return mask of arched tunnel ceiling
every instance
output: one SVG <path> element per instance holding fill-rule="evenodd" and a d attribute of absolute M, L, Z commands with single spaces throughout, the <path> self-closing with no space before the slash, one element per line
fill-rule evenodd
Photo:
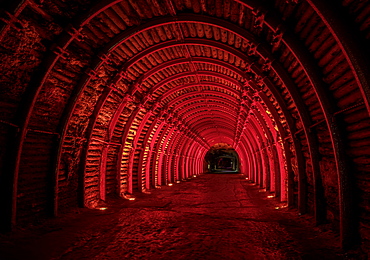
<path fill-rule="evenodd" d="M 369 2 L 357 1 L 284 0 L 268 1 L 246 0 L 140 0 L 70 1 L 29 0 L 7 3 L 0 34 L 3 60 L 4 90 L 1 94 L 2 124 L 18 129 L 16 134 L 7 128 L 2 130 L 5 155 L 0 167 L 12 177 L 3 177 L 3 186 L 12 185 L 3 195 L 11 201 L 9 217 L 12 224 L 26 215 L 27 206 L 32 199 L 22 195 L 31 192 L 23 183 L 30 178 L 45 190 L 49 190 L 50 181 L 45 172 L 53 172 L 53 197 L 35 207 L 34 211 L 42 211 L 43 206 L 52 204 L 54 213 L 75 204 L 91 206 L 110 194 L 127 194 L 186 177 L 193 171 L 202 171 L 204 155 L 216 143 L 227 143 L 239 153 L 243 173 L 268 186 L 291 205 L 296 205 L 301 213 L 311 211 L 318 223 L 329 217 L 334 222 L 338 220 L 343 244 L 351 244 L 355 222 L 352 192 L 357 188 L 364 192 L 367 186 L 349 174 L 354 167 L 359 175 L 368 172 L 370 152 L 369 119 L 370 88 L 369 81 Z M 33 159 L 38 165 L 37 169 L 29 171 Z M 274 179 L 269 185 L 266 177 L 270 172 Z M 45 183 L 39 184 L 36 179 L 45 179 Z M 367 212 L 366 206 L 357 206 Z M 345 17 L 352 22 L 345 24 Z"/>

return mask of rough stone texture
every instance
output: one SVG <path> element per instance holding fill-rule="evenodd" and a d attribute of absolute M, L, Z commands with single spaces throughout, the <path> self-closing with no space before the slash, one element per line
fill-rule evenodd
<path fill-rule="evenodd" d="M 351 65 L 352 46 L 346 47 L 350 39 L 338 42 L 336 33 L 311 6 L 310 1 L 282 0 L 257 2 L 256 7 L 242 6 L 243 1 L 123 0 L 99 12 L 88 0 L 34 1 L 14 1 L 14 6 L 19 3 L 18 9 L 10 9 L 11 4 L 4 5 L 5 10 L 1 10 L 0 47 L 0 178 L 10 181 L 19 168 L 18 199 L 18 220 L 32 223 L 30 214 L 36 217 L 50 215 L 52 205 L 63 211 L 74 207 L 82 197 L 85 204 L 98 205 L 101 169 L 106 169 L 107 194 L 112 195 L 132 184 L 134 190 L 140 190 L 140 180 L 156 180 L 161 176 L 164 184 L 173 172 L 178 173 L 185 168 L 186 175 L 193 174 L 196 151 L 206 152 L 200 140 L 216 138 L 240 138 L 242 145 L 239 151 L 251 156 L 246 161 L 253 166 L 244 172 L 258 183 L 261 178 L 261 165 L 253 165 L 255 156 L 262 149 L 269 150 L 271 179 L 278 174 L 278 168 L 271 166 L 278 161 L 271 147 L 264 147 L 275 142 L 271 136 L 276 137 L 275 123 L 267 130 L 262 127 L 267 121 L 257 119 L 250 111 L 251 102 L 262 102 L 259 112 L 276 122 L 280 121 L 290 140 L 298 134 L 302 149 L 296 153 L 303 156 L 303 178 L 307 191 L 307 205 L 310 213 L 314 212 L 314 185 L 313 166 L 319 164 L 318 182 L 322 181 L 328 219 L 337 224 L 342 204 L 338 199 L 355 198 L 359 202 L 353 209 L 359 211 L 359 224 L 362 238 L 369 244 L 369 198 L 370 130 L 369 115 L 365 105 L 368 93 L 362 89 L 355 61 Z M 364 48 L 364 56 L 369 45 L 369 2 L 346 0 L 333 3 L 344 16 L 348 16 L 352 34 Z M 148 125 L 138 135 L 155 135 L 157 128 L 149 132 L 150 124 L 142 121 L 144 112 L 131 121 L 132 112 L 140 105 L 155 118 L 162 118 L 169 126 L 159 128 L 160 134 L 150 140 L 153 149 L 142 165 L 138 165 L 139 151 L 131 152 L 133 139 L 140 123 Z M 338 176 L 334 145 L 329 128 L 332 114 L 343 133 L 338 140 L 344 144 L 346 160 L 348 154 L 349 168 L 345 174 L 355 183 L 351 191 L 342 198 L 337 197 L 342 176 Z M 237 30 L 192 21 L 180 22 L 182 13 L 187 15 L 198 14 L 219 19 L 220 23 L 231 27 L 235 25 Z M 164 24 L 144 30 L 138 29 L 157 18 L 166 17 L 173 17 L 178 22 Z M 312 161 L 306 133 L 311 133 L 317 141 L 318 162 Z M 255 97 L 265 94 L 277 114 L 277 119 L 267 114 L 267 105 Z M 153 178 L 144 179 L 136 174 L 139 167 L 149 167 Z M 153 49 L 171 41 L 173 45 L 199 39 L 203 42 Z M 177 87 L 207 82 L 207 86 L 193 86 L 168 94 Z M 171 160 L 176 150 L 180 158 L 172 167 L 167 159 Z M 18 141 L 20 127 L 24 125 L 25 138 Z M 125 141 L 122 136 L 128 129 L 133 130 Z M 140 54 L 152 48 L 153 52 L 140 58 Z M 194 142 L 198 145 L 187 151 L 187 145 Z M 175 62 L 171 66 L 157 70 L 169 62 Z M 108 154 L 104 153 L 103 145 L 109 145 Z M 175 77 L 187 72 L 192 74 L 181 78 Z M 178 139 L 193 141 L 175 144 Z M 209 47 L 209 41 L 222 47 Z M 19 147 L 19 158 L 12 158 Z M 283 173 L 285 160 L 279 162 Z M 6 187 L 13 187 L 13 183 L 4 182 Z M 295 182 L 293 189 L 297 191 L 299 183 Z M 122 102 L 124 107 L 115 115 Z M 270 189 L 276 189 L 272 181 Z M 312 70 L 315 78 L 309 77 Z M 179 59 L 187 61 L 178 64 Z"/>
<path fill-rule="evenodd" d="M 3 259 L 19 259 L 23 257 L 38 259 L 79 259 L 83 258 L 96 259 L 334 259 L 367 259 L 360 251 L 354 251 L 343 254 L 339 248 L 339 241 L 337 236 L 324 228 L 320 229 L 312 226 L 307 217 L 298 217 L 294 210 L 290 210 L 276 200 L 267 198 L 268 193 L 262 191 L 239 174 L 205 174 L 190 181 L 170 187 L 164 187 L 160 190 L 155 190 L 150 194 L 137 194 L 137 201 L 119 201 L 107 206 L 107 211 L 91 210 L 83 210 L 76 214 L 69 215 L 57 221 L 48 222 L 45 226 L 28 232 L 19 232 L 11 236 L 1 236 L 1 242 L 5 242 L 0 248 Z"/>

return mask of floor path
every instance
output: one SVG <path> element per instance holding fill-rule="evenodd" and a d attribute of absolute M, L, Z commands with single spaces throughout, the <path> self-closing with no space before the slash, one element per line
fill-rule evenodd
<path fill-rule="evenodd" d="M 297 216 L 296 210 L 287 208 L 275 198 L 267 198 L 268 194 L 248 181 L 240 174 L 204 174 L 188 181 L 154 190 L 149 194 L 138 194 L 135 201 L 126 201 L 113 204 L 103 211 L 85 209 L 74 215 L 47 222 L 42 226 L 28 231 L 19 231 L 12 235 L 0 237 L 0 259 L 131 259 L 148 259 L 152 260 L 167 259 L 179 260 L 260 259 L 360 259 L 358 255 L 342 254 L 338 246 L 338 236 L 329 231 L 324 231 L 313 226 L 306 216 Z"/>

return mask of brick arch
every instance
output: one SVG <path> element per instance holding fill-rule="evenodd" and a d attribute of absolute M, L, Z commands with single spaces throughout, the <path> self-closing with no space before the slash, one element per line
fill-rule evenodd
<path fill-rule="evenodd" d="M 274 112 L 273 118 L 263 113 L 260 122 L 276 123 L 281 134 L 294 141 L 295 150 L 308 147 L 308 157 L 295 156 L 300 162 L 300 176 L 313 175 L 313 200 L 306 203 L 312 205 L 317 223 L 325 221 L 327 208 L 319 202 L 329 198 L 338 204 L 340 225 L 343 245 L 350 244 L 353 237 L 355 219 L 352 215 L 355 207 L 351 201 L 354 187 L 348 165 L 352 164 L 366 173 L 367 149 L 356 149 L 352 147 L 367 147 L 365 130 L 369 111 L 369 80 L 366 76 L 368 69 L 366 52 L 362 55 L 360 42 L 368 42 L 357 30 L 352 40 L 349 28 L 359 29 L 360 25 L 349 14 L 353 11 L 344 4 L 336 3 L 337 10 L 354 23 L 346 25 L 330 10 L 334 7 L 317 1 L 287 1 L 279 4 L 237 0 L 239 4 L 251 11 L 250 26 L 246 25 L 244 16 L 236 20 L 222 15 L 218 18 L 204 9 L 202 15 L 194 14 L 196 7 L 185 10 L 179 10 L 167 1 L 161 16 L 155 17 L 138 14 L 127 20 L 128 26 L 115 28 L 115 33 L 101 34 L 108 22 L 99 20 L 99 14 L 108 15 L 120 1 L 104 1 L 91 8 L 84 15 L 79 14 L 68 20 L 71 24 L 64 28 L 48 14 L 47 5 L 36 8 L 25 0 L 12 10 L 0 35 L 0 40 L 7 36 L 7 32 L 21 30 L 28 25 L 17 22 L 18 15 L 23 13 L 22 19 L 27 19 L 26 13 L 30 12 L 39 19 L 47 21 L 58 27 L 60 31 L 51 36 L 41 30 L 36 38 L 51 39 L 57 45 L 39 55 L 44 62 L 34 72 L 30 71 L 31 78 L 19 92 L 22 98 L 8 107 L 9 111 L 17 110 L 14 121 L 1 120 L 9 127 L 19 128 L 19 134 L 9 134 L 9 165 L 5 167 L 8 174 L 2 186 L 12 188 L 4 193 L 11 203 L 7 203 L 10 213 L 7 222 L 15 225 L 17 202 L 23 207 L 28 201 L 23 197 L 17 200 L 17 188 L 20 171 L 23 179 L 28 176 L 21 164 L 29 156 L 33 155 L 31 147 L 35 140 L 43 142 L 52 153 L 44 162 L 44 172 L 55 172 L 53 183 L 54 195 L 49 198 L 56 216 L 59 202 L 58 183 L 78 175 L 84 174 L 91 151 L 90 143 L 98 151 L 96 142 L 110 147 L 122 144 L 120 130 L 125 134 L 134 123 L 123 127 L 129 121 L 140 121 L 143 135 L 153 119 L 161 114 L 160 109 L 151 99 L 140 79 L 146 70 L 140 67 L 148 55 L 160 53 L 164 56 L 180 46 L 187 48 L 192 44 L 204 51 L 207 46 L 218 50 L 221 57 L 243 58 L 239 65 L 207 61 L 205 57 L 191 57 L 202 65 L 217 64 L 218 68 L 240 81 L 241 96 L 248 96 L 239 105 L 234 141 L 239 140 L 245 149 L 247 140 L 253 142 L 251 133 L 246 137 L 244 126 L 249 124 L 243 107 L 247 107 L 255 93 L 262 98 L 264 108 L 257 104 L 256 109 L 260 111 L 267 107 Z M 119 62 L 114 59 L 114 52 L 123 46 L 122 42 L 132 43 L 137 36 L 154 28 L 161 30 L 167 26 L 196 23 L 223 29 L 231 37 L 225 41 L 204 37 L 184 37 L 184 43 L 179 43 L 162 33 L 157 43 L 150 44 L 133 56 L 134 48 L 124 53 L 128 58 Z M 322 58 L 320 46 L 311 44 L 313 38 L 306 35 L 310 31 L 316 32 L 321 27 L 328 31 L 328 54 Z M 145 86 L 153 86 L 149 81 L 176 68 L 175 59 L 170 63 L 157 65 L 160 71 L 145 78 Z M 325 178 L 334 174 L 337 178 L 339 199 L 328 192 L 330 186 Z M 86 56 L 77 61 L 82 64 L 80 69 L 68 56 L 76 54 L 74 48 L 85 46 Z M 244 49 L 232 40 L 239 36 L 251 44 Z M 67 93 L 64 102 L 52 95 L 62 88 Z M 102 156 L 117 153 L 114 149 L 99 148 Z M 73 156 L 82 160 L 76 166 L 69 162 Z M 343 70 L 346 74 L 342 80 L 332 83 Z M 198 139 L 195 144 L 185 152 L 193 153 L 194 147 L 203 143 Z M 75 154 L 65 157 L 73 143 Z M 309 24 L 301 23 L 305 17 L 312 17 Z M 353 123 L 357 117 L 362 122 L 354 128 Z M 334 155 L 335 165 L 327 162 Z M 304 208 L 305 201 L 300 199 L 300 209 Z M 345 151 L 347 145 L 351 147 L 348 157 Z M 107 130 L 102 139 L 100 128 Z M 46 166 L 46 161 L 51 161 L 54 167 Z M 149 111 L 154 114 L 150 117 L 143 114 Z M 49 93 L 53 98 L 49 101 L 45 100 Z M 300 197 L 305 191 L 301 184 Z M 74 74 L 67 70 L 73 66 Z M 88 102 L 84 101 L 90 96 L 94 97 Z M 78 119 L 82 107 L 86 108 Z M 164 134 L 162 139 L 172 139 Z M 102 25 L 98 30 L 94 24 Z M 178 77 L 175 85 L 182 81 Z M 63 106 L 52 106 L 54 102 Z M 243 70 L 242 75 L 235 70 Z M 140 4 L 137 8 L 146 8 Z M 334 61 L 331 56 L 338 56 Z"/>

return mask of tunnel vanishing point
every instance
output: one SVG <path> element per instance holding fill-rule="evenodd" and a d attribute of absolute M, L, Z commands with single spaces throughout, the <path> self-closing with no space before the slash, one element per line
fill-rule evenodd
<path fill-rule="evenodd" d="M 111 197 L 118 196 L 124 198 L 203 173 L 207 170 L 206 155 L 209 151 L 225 145 L 235 150 L 239 158 L 238 172 L 297 210 L 299 214 L 311 214 L 317 225 L 331 223 L 345 249 L 359 244 L 366 253 L 370 250 L 370 2 L 359 0 L 149 0 L 1 0 L 0 5 L 0 203 L 0 228 L 5 233 L 18 226 L 57 216 L 75 207 L 94 208 Z"/>

